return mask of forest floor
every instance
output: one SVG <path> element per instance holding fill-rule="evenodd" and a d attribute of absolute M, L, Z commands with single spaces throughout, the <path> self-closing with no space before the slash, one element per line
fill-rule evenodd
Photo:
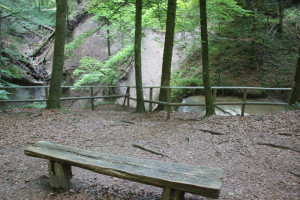
<path fill-rule="evenodd" d="M 24 156 L 24 150 L 28 145 L 41 140 L 54 141 L 89 150 L 111 154 L 172 162 L 219 167 L 223 170 L 222 186 L 220 199 L 300 199 L 300 110 L 288 111 L 266 115 L 241 117 L 237 116 L 226 117 L 222 116 L 214 116 L 202 119 L 201 115 L 193 113 L 172 113 L 171 120 L 166 120 L 166 112 L 157 112 L 144 114 L 137 114 L 130 108 L 126 108 L 116 105 L 98 106 L 94 111 L 86 109 L 68 109 L 60 111 L 37 109 L 17 109 L 0 112 L 0 199 L 80 199 L 151 200 L 160 198 L 162 189 L 155 187 L 106 176 L 74 167 L 73 172 L 72 187 L 67 191 L 55 192 L 49 188 L 48 181 L 47 160 Z M 133 147 L 133 144 L 140 145 L 146 148 L 166 154 L 169 158 L 156 155 Z M 186 194 L 185 198 L 191 200 L 208 199 L 197 195 Z M 263 143 L 279 145 L 291 148 L 289 149 L 276 148 L 271 146 L 261 145 Z M 206 130 L 222 133 L 222 135 L 214 135 Z"/>

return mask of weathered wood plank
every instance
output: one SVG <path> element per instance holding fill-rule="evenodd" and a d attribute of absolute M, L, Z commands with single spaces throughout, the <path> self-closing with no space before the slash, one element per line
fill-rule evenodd
<path fill-rule="evenodd" d="M 48 163 L 48 167 L 49 175 L 50 186 L 53 188 L 62 188 L 67 189 L 70 187 L 71 183 L 72 174 L 71 169 L 71 165 L 67 165 L 56 162 L 50 160 Z"/>
<path fill-rule="evenodd" d="M 166 187 L 181 191 L 197 194 L 213 198 L 218 198 L 220 192 L 221 182 L 221 177 L 222 169 L 202 166 L 197 166 L 175 163 L 169 163 L 158 161 L 117 156 L 106 154 L 102 154 L 90 151 L 82 150 L 67 146 L 54 143 L 40 141 L 34 145 L 29 147 L 24 151 L 26 155 L 42 158 L 79 167 L 100 173 L 133 181 L 165 188 Z"/>
<path fill-rule="evenodd" d="M 166 187 L 165 187 L 162 194 L 161 200 L 184 200 L 184 192 L 182 191 L 176 190 Z"/>

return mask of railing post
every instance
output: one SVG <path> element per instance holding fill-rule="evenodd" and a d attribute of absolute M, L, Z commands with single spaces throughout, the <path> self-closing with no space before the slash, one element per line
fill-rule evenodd
<path fill-rule="evenodd" d="M 123 103 L 123 107 L 125 107 L 126 100 L 128 97 L 127 98 L 128 92 L 128 86 L 125 93 L 125 95 Z"/>
<path fill-rule="evenodd" d="M 48 102 L 48 98 L 49 94 L 48 91 L 48 87 L 45 87 L 45 97 Z"/>
<path fill-rule="evenodd" d="M 149 112 L 152 112 L 152 102 L 150 102 L 154 99 L 152 97 L 153 93 L 153 89 L 151 86 L 150 90 L 149 101 L 150 99 L 149 108 Z"/>
<path fill-rule="evenodd" d="M 94 110 L 94 100 L 93 95 L 94 97 L 93 92 L 93 87 L 90 87 L 91 103 L 91 109 Z"/>
<path fill-rule="evenodd" d="M 247 96 L 247 89 L 244 89 L 243 94 L 243 102 L 242 106 L 241 115 L 243 118 L 245 111 L 246 102 Z"/>
<path fill-rule="evenodd" d="M 127 102 L 127 107 L 129 107 L 130 103 L 130 98 L 129 100 L 130 96 L 130 87 L 127 87 L 128 91 Z"/>
<path fill-rule="evenodd" d="M 217 102 L 216 101 L 217 91 L 216 87 L 214 90 L 213 88 L 213 103 Z"/>
<path fill-rule="evenodd" d="M 288 89 L 286 92 L 286 102 L 289 103 L 290 93 L 290 91 Z"/>
<path fill-rule="evenodd" d="M 167 119 L 170 119 L 170 115 L 171 109 L 170 105 L 171 99 L 171 88 L 167 88 Z"/>

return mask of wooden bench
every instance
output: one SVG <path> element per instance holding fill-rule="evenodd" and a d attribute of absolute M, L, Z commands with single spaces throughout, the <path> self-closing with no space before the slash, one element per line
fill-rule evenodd
<path fill-rule="evenodd" d="M 46 159 L 48 160 L 50 186 L 53 188 L 69 188 L 72 175 L 71 170 L 71 166 L 75 166 L 96 172 L 102 174 L 142 183 L 164 188 L 161 199 L 164 200 L 183 200 L 185 192 L 196 194 L 212 198 L 218 198 L 220 193 L 221 183 L 221 176 L 222 170 L 218 168 L 202 166 L 196 166 L 184 164 L 163 162 L 154 160 L 140 159 L 128 157 L 124 157 L 82 150 L 68 146 L 46 141 L 40 141 L 25 149 L 25 155 Z"/>

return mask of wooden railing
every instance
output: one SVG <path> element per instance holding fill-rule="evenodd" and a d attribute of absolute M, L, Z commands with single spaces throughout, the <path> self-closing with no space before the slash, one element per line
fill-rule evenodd
<path fill-rule="evenodd" d="M 289 103 L 273 102 L 251 102 L 247 101 L 247 94 L 249 90 L 253 90 L 280 91 L 287 91 L 287 98 L 288 100 L 289 93 L 291 89 L 292 88 L 273 88 L 253 87 L 212 87 L 213 95 L 213 104 L 214 106 L 225 105 L 241 105 L 242 107 L 241 112 L 241 116 L 244 116 L 245 112 L 245 109 L 246 105 L 268 105 L 283 106 L 287 106 L 288 104 Z M 143 87 L 144 89 L 147 88 L 149 89 L 149 100 L 145 99 L 145 103 L 149 103 L 149 111 L 151 112 L 153 107 L 153 103 L 155 104 L 159 104 L 163 105 L 167 107 L 167 116 L 168 120 L 170 118 L 171 108 L 173 106 L 205 106 L 205 103 L 172 103 L 171 100 L 172 89 L 199 89 L 204 90 L 204 87 Z M 217 94 L 217 90 L 242 90 L 243 92 L 243 98 L 242 102 L 216 102 Z M 153 100 L 153 89 L 155 88 L 163 88 L 167 89 L 167 102 L 165 102 L 157 101 Z M 127 95 L 127 101 L 129 101 L 129 99 L 137 101 L 136 100 L 138 99 L 130 97 L 130 95 Z M 128 91 L 131 88 L 136 88 L 134 87 L 129 87 Z M 126 104 L 129 105 L 129 102 Z"/>
<path fill-rule="evenodd" d="M 128 97 L 125 95 L 108 95 L 98 96 L 94 96 L 94 88 L 117 88 L 124 87 L 122 86 L 62 86 L 61 89 L 68 88 L 87 89 L 91 90 L 90 91 L 90 96 L 78 97 L 61 97 L 60 100 L 79 100 L 90 99 L 91 101 L 91 107 L 94 111 L 94 101 L 95 99 L 106 98 L 115 98 Z M 45 98 L 41 99 L 21 99 L 17 100 L 13 99 L 5 100 L 0 100 L 0 103 L 9 103 L 28 102 L 46 102 L 48 99 L 49 90 L 49 86 L 19 86 L 17 87 L 0 87 L 0 91 L 2 89 L 31 89 L 44 88 L 45 92 Z M 125 87 L 127 87 L 127 86 L 123 86 Z"/>
<path fill-rule="evenodd" d="M 246 105 L 267 105 L 284 106 L 288 105 L 287 103 L 275 102 L 251 102 L 247 101 L 247 94 L 249 90 L 286 91 L 288 97 L 291 88 L 273 88 L 251 87 L 212 87 L 213 95 L 213 106 L 226 105 L 242 105 L 241 116 L 244 116 L 245 110 Z M 138 100 L 130 95 L 131 88 L 134 89 L 134 86 L 62 86 L 62 89 L 67 88 L 71 88 L 90 89 L 90 96 L 78 97 L 63 97 L 59 100 L 76 100 L 91 99 L 91 108 L 94 109 L 94 100 L 102 98 L 124 98 L 123 106 L 130 106 L 130 100 L 138 101 Z M 167 107 L 167 118 L 170 119 L 171 107 L 174 106 L 205 106 L 205 103 L 181 103 L 171 102 L 171 98 L 172 90 L 177 89 L 199 89 L 204 90 L 204 87 L 142 87 L 145 89 L 149 89 L 149 99 L 145 99 L 144 101 L 149 104 L 149 112 L 153 111 L 153 104 L 159 104 L 163 105 Z M 216 102 L 218 90 L 242 90 L 243 98 L 241 102 Z M 16 100 L 12 99 L 8 100 L 0 100 L 0 103 L 5 103 L 28 102 L 46 102 L 48 98 L 48 94 L 49 86 L 20 86 L 18 87 L 0 87 L 0 89 L 12 89 L 17 88 L 24 89 L 28 88 L 32 89 L 37 88 L 44 88 L 45 92 L 45 98 L 41 99 L 26 99 Z M 120 87 L 127 88 L 125 94 L 117 95 L 112 95 L 94 96 L 94 88 L 122 88 Z M 163 88 L 167 89 L 167 102 L 165 102 L 154 100 L 153 93 L 153 89 L 158 89 Z"/>

